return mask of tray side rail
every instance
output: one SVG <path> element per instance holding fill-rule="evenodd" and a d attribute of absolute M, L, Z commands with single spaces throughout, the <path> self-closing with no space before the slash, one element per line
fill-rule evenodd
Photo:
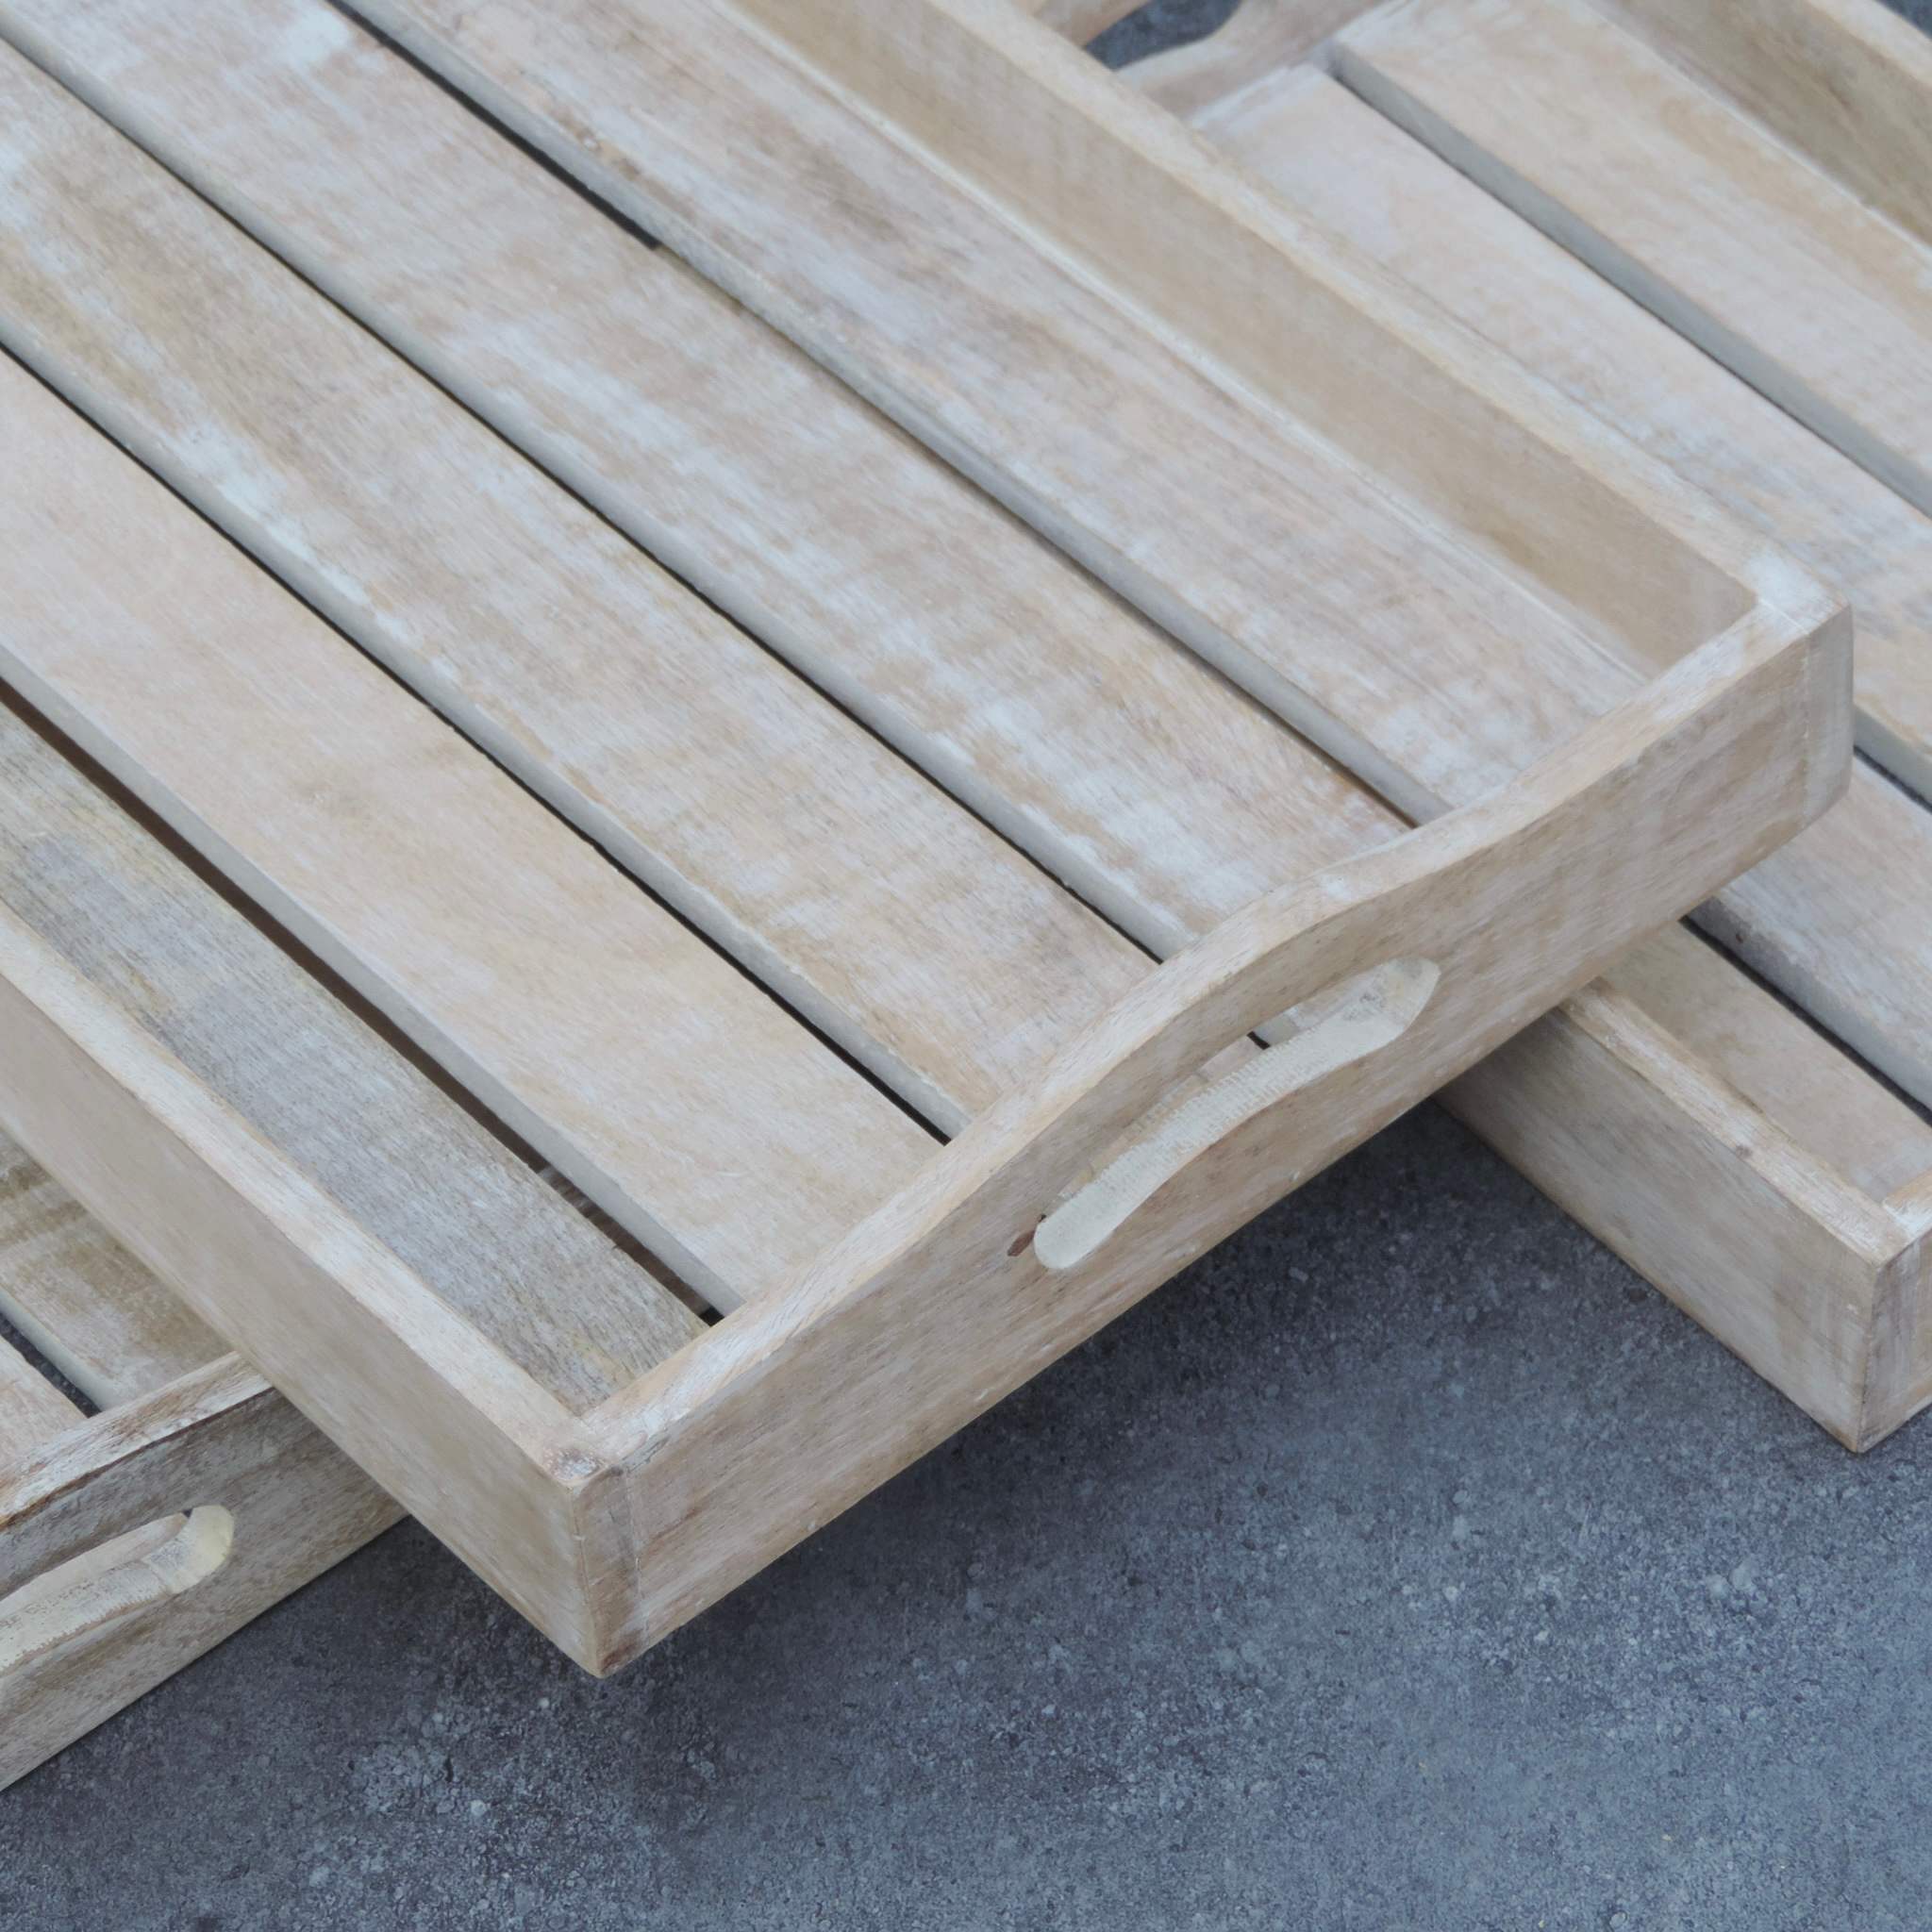
<path fill-rule="evenodd" d="M 1932 243 L 1932 41 L 1878 0 L 1707 0 L 1690 7 L 1670 0 L 1592 0 L 1599 10 L 1629 26 L 1670 58 L 1770 128 L 1846 188 L 1928 243 Z"/>
<path fill-rule="evenodd" d="M 0 1471 L 0 1790 L 17 1780 L 396 1521 L 398 1507 L 238 1357 L 229 1354 L 115 1408 L 83 1419 Z"/>
<path fill-rule="evenodd" d="M 583 1504 L 608 1528 L 620 1482 L 629 1491 L 639 1588 L 592 1592 L 635 1608 L 605 1631 L 598 1669 L 622 1663 L 949 1434 L 1274 1202 L 1588 981 L 1641 933 L 1680 913 L 1829 804 L 1849 765 L 1849 621 L 1821 597 L 1800 621 L 1758 610 L 1492 799 L 1262 899 L 1168 962 L 1024 1090 L 981 1117 L 909 1188 L 791 1284 L 739 1311 L 595 1414 L 603 1468 L 587 1482 Z M 1229 1044 L 1289 1010 L 1333 994 L 1334 1006 L 1309 1028 L 1169 1111 L 1174 1090 Z"/>
<path fill-rule="evenodd" d="M 0 1789 L 19 1778 L 394 1521 L 399 1513 L 364 1474 L 262 1382 L 15 1143 L 0 1141 L 0 1311 L 94 1410 L 83 1410 L 23 1353 L 0 1344 Z M 27 1411 L 43 1426 L 23 1442 L 16 1424 Z"/>

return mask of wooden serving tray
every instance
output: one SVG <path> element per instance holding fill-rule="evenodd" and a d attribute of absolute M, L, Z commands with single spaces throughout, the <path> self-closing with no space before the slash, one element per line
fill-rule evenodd
<path fill-rule="evenodd" d="M 706 260 L 714 273 L 863 384 L 968 469 L 1412 816 L 1463 797 L 1442 768 L 1591 678 L 1580 664 L 1559 670 L 1531 615 L 1469 631 L 1419 695 L 1409 661 L 1357 629 L 1339 660 L 1284 689 L 1279 627 L 1333 557 L 1308 548 L 1317 510 L 1276 475 L 1252 476 L 1216 438 L 1212 405 L 1174 385 L 1087 397 L 1126 431 L 1105 447 L 1105 486 L 1069 505 L 1060 480 L 1031 462 L 1042 406 L 1032 355 L 1068 315 L 1029 307 L 1004 273 L 947 291 L 949 312 L 980 313 L 986 331 L 1024 347 L 996 381 L 961 397 L 944 389 L 904 323 L 943 275 L 903 236 L 901 281 L 869 287 L 864 316 L 845 298 L 806 313 L 811 207 L 792 208 L 782 234 L 758 228 L 791 199 L 811 203 L 800 156 L 771 156 L 770 116 L 741 129 L 727 176 L 703 182 L 713 202 L 696 206 L 688 136 L 636 125 L 621 94 L 628 41 L 609 11 L 577 7 L 525 32 L 518 16 L 413 4 L 378 9 L 395 32 L 586 182 Z M 1701 972 L 1656 969 L 1644 975 L 1645 1038 L 1632 1037 L 1628 1013 L 1595 1015 L 1584 1058 L 1613 1068 L 1601 1107 L 1649 1108 L 1629 1088 L 1667 1087 L 1668 1142 L 1626 1148 L 1621 1124 L 1579 1144 L 1575 1119 L 1549 1142 L 1547 1114 L 1578 1111 L 1545 1087 L 1519 1124 L 1513 1100 L 1491 1131 L 1505 1148 L 1566 1144 L 1562 1195 L 1658 1279 L 1690 1281 L 1686 1301 L 1848 1442 L 1874 1441 L 1932 1396 L 1932 1327 L 1921 1316 L 1932 1179 L 1927 1139 L 1907 1109 L 1870 1105 L 1855 1067 L 1784 1077 L 1779 1026 L 1713 1055 L 1701 1036 L 1731 1037 L 1733 1002 Z M 1176 203 L 1112 149 L 1090 187 L 1066 154 L 1009 138 L 1016 112 L 998 56 L 1013 40 L 993 0 L 969 22 L 917 32 L 890 6 L 876 24 L 890 48 L 848 50 L 849 13 L 832 20 L 821 66 L 873 58 L 924 142 L 1101 277 L 1265 392 L 1281 318 L 1307 319 L 1306 292 L 1257 279 L 1245 237 Z M 1932 816 L 1867 767 L 1829 823 L 1699 912 L 1700 924 L 1778 991 L 1922 1102 L 1932 1090 L 1932 955 L 1912 882 L 1932 876 Z M 1340 425 L 1322 395 L 1309 417 L 1334 438 L 1374 439 L 1378 457 L 1464 531 L 1486 524 L 1453 498 L 1461 477 L 1425 471 L 1433 440 L 1415 414 L 1380 425 L 1373 399 Z M 1858 547 L 1857 512 L 1897 530 L 1899 504 L 1872 489 L 1821 548 L 1819 522 L 1773 517 L 1780 535 L 1841 566 Z M 1033 49 L 1051 126 L 1074 94 L 1104 116 L 1108 79 Z M 918 121 L 921 76 L 931 65 L 962 78 L 987 69 L 987 96 Z M 1264 40 L 1350 17 L 1324 1 L 1261 13 L 1252 31 Z M 1148 475 L 1188 484 L 1193 521 L 1129 501 Z M 1921 550 L 1907 542 L 1890 604 L 1912 637 Z M 1635 610 L 1597 608 L 1611 652 L 1641 662 Z M 1627 1216 L 1622 1173 L 1631 1161 L 1674 1210 Z M 1906 29 L 1888 20 L 1868 32 L 1904 63 L 1896 90 L 1912 91 Z M 775 30 L 808 48 L 818 14 L 787 7 Z M 1770 1116 L 1803 1124 L 1794 1137 L 1759 1131 L 1766 1074 L 1778 1090 Z M 1363 368 L 1370 397 L 1411 395 L 1385 368 Z M 1393 35 L 1412 9 L 1400 6 L 1366 17 Z M 1506 554 L 1547 555 L 1521 524 Z M 1894 693 L 1910 682 L 1910 647 L 1892 655 Z M 1290 558 L 1304 567 L 1292 583 L 1256 579 Z M 1738 505 L 1763 529 L 1763 506 L 1744 488 Z M 1175 401 L 1186 406 L 1187 426 L 1158 426 Z M 1165 158 L 1185 174 L 1184 147 L 1168 139 Z M 1817 308 L 1802 290 L 1785 290 L 1788 308 Z M 658 22 L 654 41 L 667 60 L 675 42 Z M 1572 1063 L 1559 1085 L 1595 1078 Z M 851 368 L 862 340 L 873 374 Z"/>
<path fill-rule="evenodd" d="M 1924 269 L 1866 302 L 1817 293 L 1802 235 L 1847 248 L 1878 228 L 1932 266 L 1899 202 L 1924 188 L 1923 132 L 1932 107 L 1932 44 L 1872 0 L 1738 8 L 1419 4 L 1369 10 L 1347 0 L 1249 0 L 1221 34 L 1136 69 L 1134 78 L 1313 218 L 1324 221 L 1855 597 L 1859 743 L 1867 758 L 1846 800 L 1801 842 L 1815 862 L 1784 930 L 1740 908 L 1709 927 L 1814 1020 L 1795 1025 L 1744 975 L 1711 956 L 1657 945 L 1631 956 L 1608 979 L 1626 1001 L 1621 1040 L 1564 1050 L 1541 1028 L 1459 1085 L 1448 1100 L 1518 1165 L 1847 1442 L 1869 1447 L 1932 1398 L 1926 1274 L 1932 1222 L 1932 1137 L 1925 1126 L 1932 818 L 1920 797 L 1932 763 L 1932 522 L 1868 437 L 1821 435 L 1831 424 L 1803 400 L 1815 364 L 1901 400 L 1885 420 L 1896 438 L 1927 392 Z M 1740 346 L 1725 375 L 1722 335 L 1676 287 L 1710 275 L 1699 298 L 1783 340 L 1783 375 Z M 1543 235 L 1476 184 L 1491 186 L 1548 231 Z M 1747 300 L 1730 281 L 1758 276 Z"/>
<path fill-rule="evenodd" d="M 98 1410 L 90 1416 L 12 1346 L 0 1342 L 0 1789 L 12 1782 L 397 1519 L 396 1506 L 216 1338 L 18 1148 L 0 1143 L 0 1309 Z"/>
<path fill-rule="evenodd" d="M 591 90 L 620 78 L 664 176 L 652 225 L 1094 567 L 1109 594 L 682 266 L 585 204 L 328 7 L 4 8 L 0 23 L 172 164 L 170 175 L 32 65 L 0 59 L 8 197 L 5 344 L 46 383 L 0 368 L 14 468 L 3 508 L 21 611 L 0 667 L 20 696 L 21 825 L 0 874 L 1 1121 L 391 1491 L 592 1669 L 620 1663 L 1798 829 L 1842 788 L 1850 734 L 1846 625 L 1804 573 L 1202 154 L 1172 123 L 1002 5 L 908 5 L 840 16 L 838 85 L 724 7 L 652 6 L 645 46 L 603 10 L 497 9 Z M 941 134 L 997 98 L 1000 139 L 938 167 L 908 137 L 938 86 Z M 1299 721 L 1418 817 L 1461 807 L 1412 835 L 1280 724 Z M 608 1242 L 534 1173 L 549 1159 L 624 1230 Z M 127 796 L 63 790 L 62 732 Z M 600 133 L 636 208 L 646 164 Z"/>

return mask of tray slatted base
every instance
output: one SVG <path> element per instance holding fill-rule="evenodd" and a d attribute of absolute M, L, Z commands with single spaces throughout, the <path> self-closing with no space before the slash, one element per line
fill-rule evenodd
<path fill-rule="evenodd" d="M 26 799 L 7 875 L 8 975 L 38 1017 L 22 1137 L 520 1606 L 596 1668 L 622 1659 L 1160 1278 L 1266 1186 L 1228 1171 L 1116 1282 L 1071 1257 L 1050 1314 L 1023 1234 L 990 1268 L 946 1245 L 1091 1170 L 1052 1130 L 1132 1115 L 1226 1039 L 1326 1025 L 1308 970 L 1377 963 L 1253 914 L 1324 866 L 1357 948 L 1401 938 L 1350 893 L 1427 890 L 1384 850 L 1474 867 L 1488 844 L 1390 845 L 1408 824 L 1482 800 L 1579 734 L 1606 761 L 1594 791 L 1642 825 L 1617 852 L 1580 833 L 1512 977 L 1486 952 L 1499 1004 L 1395 1012 L 1373 977 L 1306 1062 L 1228 1050 L 1251 1127 L 1292 1096 L 1314 1125 L 1273 1192 L 1402 1102 L 1399 1053 L 1446 1074 L 1816 812 L 1835 774 L 1834 619 L 1800 572 L 1491 355 L 1319 243 L 992 0 L 920 1 L 924 55 L 1016 112 L 1023 139 L 950 158 L 1099 267 L 1078 274 L 809 79 L 844 21 L 669 3 L 653 11 L 679 79 L 668 92 L 606 6 L 554 10 L 540 80 L 516 35 L 432 3 L 369 9 L 420 54 L 742 300 L 611 220 L 323 0 L 1 5 L 0 136 L 11 170 L 0 393 L 24 452 L 10 550 L 39 557 L 30 623 L 1 642 Z M 1848 1441 L 1889 1427 L 1920 1394 L 1912 1180 L 1932 1166 L 1932 1132 L 1702 941 L 1674 929 L 1467 1078 L 1457 1103 L 1527 1166 L 1598 1170 L 1566 1196 L 1667 1286 L 1719 1277 L 1713 1324 Z M 1705 925 L 1899 1076 L 1918 1077 L 1901 1012 L 1932 1014 L 1932 979 L 1885 941 L 1856 959 L 1815 927 L 1863 851 L 1932 859 L 1932 824 L 1864 773 L 1843 805 L 1702 910 Z M 1688 836 L 1671 816 L 1701 780 L 1674 765 L 1653 799 L 1615 781 L 1632 694 L 1721 632 L 1740 658 L 1808 632 L 1816 741 L 1791 741 L 1796 689 L 1754 682 L 1754 747 Z M 1341 382 L 1194 297 L 1213 267 L 1248 277 L 1256 314 L 1354 343 Z M 923 133 L 884 10 L 863 8 L 851 81 Z M 54 730 L 155 817 L 138 836 L 68 790 Z M 1143 256 L 1103 192 L 1109 167 L 1151 188 L 1166 263 Z M 1226 975 L 1220 1033 L 1163 1002 L 1204 957 Z M 1091 141 L 1091 179 L 1024 175 L 1062 125 Z M 602 1246 L 530 1168 L 548 1160 L 622 1232 Z M 1184 1083 L 1164 1150 L 1230 1105 Z M 118 1161 L 62 1121 L 76 1099 L 122 1136 Z M 142 913 L 139 983 L 100 936 L 127 930 L 126 905 Z M 840 245 L 867 271 L 828 304 L 820 264 Z M 1661 1244 L 1619 1222 L 1627 1199 L 1663 1200 Z M 1594 933 L 1558 888 L 1590 877 L 1607 896 Z M 192 1175 L 153 1163 L 150 1121 L 192 1153 Z M 1767 1123 L 1751 1103 L 1774 1084 L 1807 1133 Z M 802 188 L 797 141 L 846 189 Z M 1119 8 L 1059 8 L 1054 24 L 1088 32 Z M 1871 1337 L 1902 1320 L 1911 1345 L 1879 1364 Z M 1833 481 L 1881 525 L 1894 500 Z M 1717 1225 L 1674 1241 L 1689 1196 Z M 686 1297 L 740 1316 L 706 1331 Z"/>

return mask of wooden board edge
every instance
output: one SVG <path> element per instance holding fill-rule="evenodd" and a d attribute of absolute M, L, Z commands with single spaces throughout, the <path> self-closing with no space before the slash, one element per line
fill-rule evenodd
<path fill-rule="evenodd" d="M 98 1621 L 78 1617 L 74 1636 L 0 1676 L 0 1790 L 27 1774 L 400 1519 L 399 1507 L 237 1357 L 230 1355 L 129 1404 L 86 1420 L 20 1469 L 0 1473 L 0 1593 L 10 1591 L 107 1541 L 177 1512 L 215 1507 L 232 1519 L 231 1538 L 218 1566 L 179 1591 Z"/>
<path fill-rule="evenodd" d="M 607 1647 L 620 1663 L 705 1607 L 1075 1344 L 1247 1220 L 1596 975 L 1636 934 L 1665 916 L 1712 858 L 1649 841 L 1641 890 L 1608 877 L 1633 856 L 1627 816 L 1671 773 L 1674 807 L 1692 824 L 1719 805 L 1736 810 L 1744 773 L 1807 760 L 1819 661 L 1830 663 L 1830 702 L 1847 711 L 1847 628 L 1840 613 L 1799 653 L 1762 638 L 1722 683 L 1774 728 L 1719 727 L 1695 693 L 1726 653 L 1707 650 L 1492 799 L 1261 899 L 1170 960 L 1056 1060 L 1038 1084 L 982 1115 L 909 1187 L 802 1275 L 736 1313 L 591 1416 L 606 1461 L 625 1470 L 634 1512 L 632 1622 Z M 1434 990 L 1393 1038 L 1241 1118 L 1149 1192 L 1119 1241 L 1050 1257 L 1035 1231 L 1098 1158 L 1226 1042 L 1314 994 L 1397 958 L 1428 964 Z"/>
<path fill-rule="evenodd" d="M 1077 45 L 1082 46 L 1138 9 L 1143 0 L 1015 0 L 1020 8 Z"/>
<path fill-rule="evenodd" d="M 1848 1448 L 1865 1447 L 1867 1359 L 1901 1234 L 1886 1208 L 1812 1157 L 1626 998 L 1593 986 L 1463 1075 L 1441 1096 L 1449 1110 L 1641 1274 Z M 1674 1099 L 1668 1114 L 1655 1101 L 1661 1091 Z"/>
<path fill-rule="evenodd" d="M 1383 9 L 1362 17 L 1334 41 L 1331 72 L 1352 92 L 1724 367 L 1909 504 L 1932 513 L 1932 472 L 1921 454 L 1887 441 L 1842 400 L 1830 395 L 1807 372 L 1759 340 L 1734 314 L 1725 315 L 1632 252 L 1558 191 L 1527 175 L 1487 140 L 1464 130 L 1463 119 L 1424 101 L 1399 73 L 1403 9 Z M 1624 34 L 1641 57 L 1654 61 L 1695 96 L 1715 102 L 1715 96 L 1623 25 L 1583 0 L 1561 0 L 1613 34 Z M 1774 139 L 1754 121 L 1753 134 Z"/>
<path fill-rule="evenodd" d="M 1875 1446 L 1932 1403 L 1932 1174 L 1926 1174 L 1889 1195 L 1886 1207 L 1900 1229 L 1900 1246 L 1880 1281 L 1868 1369 L 1863 1388 L 1859 1450 Z"/>
<path fill-rule="evenodd" d="M 1302 62 L 1320 59 L 1319 50 L 1331 36 L 1360 15 L 1374 0 L 1242 0 L 1223 26 L 1200 40 L 1151 55 L 1118 71 L 1122 80 L 1183 121 L 1198 123 L 1234 96 Z"/>
<path fill-rule="evenodd" d="M 1927 192 L 1923 162 L 1932 155 L 1932 37 L 1879 0 L 1753 0 L 1748 29 L 1739 23 L 1736 7 L 1659 4 L 1659 0 L 1591 0 L 1596 9 L 1629 29 L 1662 58 L 1760 124 L 1860 200 L 1927 243 L 1932 243 L 1932 194 Z M 1900 153 L 1891 144 L 1915 135 L 1920 153 Z"/>
<path fill-rule="evenodd" d="M 0 908 L 0 1124 L 172 1290 L 253 1359 L 281 1390 L 508 1600 L 575 1657 L 594 1657 L 578 1560 L 577 1491 L 596 1469 L 577 1446 L 583 1434 L 572 1413 L 466 1324 L 136 1025 L 116 1011 L 12 915 Z"/>

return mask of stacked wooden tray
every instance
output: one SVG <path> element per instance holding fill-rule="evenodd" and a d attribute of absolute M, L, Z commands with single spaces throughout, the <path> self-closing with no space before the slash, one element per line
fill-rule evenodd
<path fill-rule="evenodd" d="M 1450 1104 L 1558 1200 L 1847 1443 L 1867 1448 L 1932 1399 L 1932 42 L 1872 0 L 1754 0 L 1750 7 L 1623 0 L 1419 0 L 1370 9 L 1344 0 L 1250 0 L 1220 37 L 1145 66 L 1135 77 L 1312 218 L 1324 222 L 1855 599 L 1859 766 L 1847 798 L 1787 855 L 1701 919 L 1739 965 L 1677 941 L 1635 952 L 1607 978 L 1624 1009 L 1594 1043 L 1529 1035 L 1451 1093 Z M 1798 1009 L 1797 1023 L 1752 983 L 1755 973 Z"/>
<path fill-rule="evenodd" d="M 0 150 L 8 165 L 0 386 L 13 475 L 0 491 L 17 616 L 0 635 L 9 792 L 0 834 L 0 1121 L 175 1291 L 580 1661 L 619 1664 L 1558 999 L 1574 997 L 1456 1090 L 1483 1129 L 1842 1434 L 1862 1440 L 1924 1400 L 1926 1352 L 1902 1260 L 1932 1129 L 1704 941 L 1677 929 L 1579 993 L 1629 942 L 1707 897 L 1706 927 L 1834 1025 L 1916 983 L 1882 957 L 1860 978 L 1813 928 L 1863 837 L 1871 774 L 1802 841 L 1770 857 L 1842 788 L 1849 729 L 1843 615 L 1800 567 L 1535 377 L 1255 184 L 1004 1 L 366 8 L 454 92 L 323 0 L 0 0 Z M 40 1675 L 0 1679 L 26 1706 L 89 1651 L 201 1604 L 184 1657 L 272 1594 L 388 1520 L 380 1494 L 230 1360 L 197 1422 L 299 1456 L 316 1482 L 311 1538 L 243 1589 L 244 1507 L 197 1464 L 78 1509 L 38 1476 L 77 1418 L 47 1410 L 17 1444 L 1 1579 Z M 1310 21 L 1276 13 L 1262 92 L 1278 107 L 1337 83 L 1294 70 Z M 75 1345 L 8 1282 L 5 1307 L 81 1387 Z M 599 208 L 470 111 L 468 94 L 605 198 Z M 149 1591 L 123 1622 L 100 1576 Z M 1241 152 L 1278 175 L 1274 134 Z"/>
<path fill-rule="evenodd" d="M 0 1143 L 0 1306 L 71 1386 L 65 1393 L 17 1348 L 0 1339 L 0 1788 L 11 1782 L 396 1520 L 397 1507 L 221 1342 L 18 1148 Z"/>

